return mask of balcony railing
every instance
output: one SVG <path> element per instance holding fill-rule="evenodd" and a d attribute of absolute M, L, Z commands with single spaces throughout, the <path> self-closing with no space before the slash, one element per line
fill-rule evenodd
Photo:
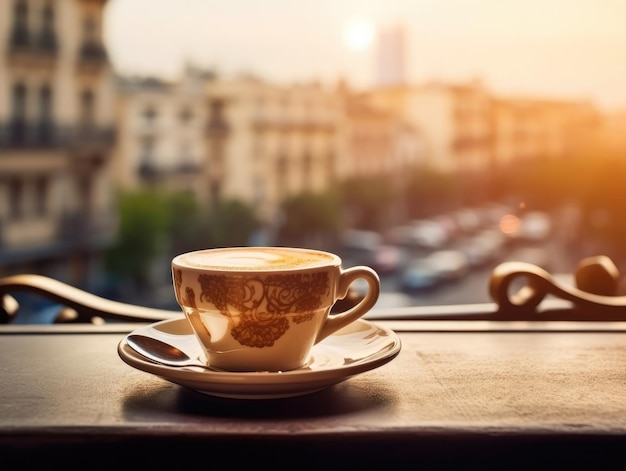
<path fill-rule="evenodd" d="M 43 60 L 47 62 L 52 58 L 56 57 L 58 50 L 58 42 L 56 34 L 53 30 L 46 30 L 38 35 L 31 34 L 25 27 L 16 26 L 11 33 L 9 52 L 11 58 L 25 58 L 39 60 Z"/>
<path fill-rule="evenodd" d="M 106 49 L 103 44 L 95 41 L 85 41 L 82 45 L 79 52 L 79 58 L 78 62 L 81 70 L 89 70 L 100 69 L 108 64 L 108 55 Z"/>
<path fill-rule="evenodd" d="M 17 118 L 8 122 L 0 123 L 0 148 L 24 149 L 35 148 L 39 149 L 44 148 L 56 149 L 71 148 L 78 148 L 89 146 L 110 147 L 114 145 L 116 137 L 115 129 L 111 127 L 91 126 L 60 126 L 51 121 L 31 122 Z"/>
<path fill-rule="evenodd" d="M 221 119 L 210 119 L 206 127 L 206 133 L 208 137 L 213 138 L 223 138 L 227 136 L 230 131 L 230 127 L 228 123 Z"/>
<path fill-rule="evenodd" d="M 194 175 L 198 175 L 201 170 L 201 166 L 199 164 L 186 162 L 185 163 L 181 163 L 173 167 L 162 167 L 155 164 L 154 163 L 142 162 L 137 169 L 138 175 L 145 180 L 158 180 L 177 176 Z"/>
<path fill-rule="evenodd" d="M 16 25 L 13 29 L 11 35 L 10 41 L 10 45 L 12 50 L 17 49 L 26 48 L 30 46 L 31 42 L 31 36 L 28 29 L 25 25 Z"/>

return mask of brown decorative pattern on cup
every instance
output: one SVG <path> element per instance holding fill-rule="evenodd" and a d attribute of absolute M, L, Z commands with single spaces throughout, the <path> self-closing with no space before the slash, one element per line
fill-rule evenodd
<path fill-rule="evenodd" d="M 260 348 L 272 346 L 276 340 L 280 338 L 289 328 L 289 320 L 284 316 L 279 316 L 266 313 L 253 313 L 251 314 L 242 314 L 240 321 L 237 326 L 231 326 L 231 335 L 243 345 L 247 346 Z"/>
<path fill-rule="evenodd" d="M 173 275 L 174 287 L 177 299 L 181 299 L 180 294 L 180 292 L 182 284 L 182 270 L 175 268 L 173 270 Z"/>
<path fill-rule="evenodd" d="M 190 287 L 186 287 L 185 292 L 185 296 L 184 301 L 185 305 L 194 309 L 197 309 L 195 298 L 195 294 L 192 288 Z"/>
<path fill-rule="evenodd" d="M 328 273 L 273 275 L 264 278 L 232 277 L 202 274 L 197 278 L 201 288 L 200 299 L 210 301 L 225 316 L 229 318 L 231 335 L 243 345 L 260 348 L 273 345 L 289 328 L 289 319 L 284 314 L 296 314 L 294 321 L 299 323 L 312 319 L 314 311 L 322 306 L 323 298 L 329 294 L 329 284 Z M 235 320 L 229 311 L 229 306 L 235 307 L 239 314 L 239 319 Z M 265 300 L 266 311 L 258 311 Z"/>

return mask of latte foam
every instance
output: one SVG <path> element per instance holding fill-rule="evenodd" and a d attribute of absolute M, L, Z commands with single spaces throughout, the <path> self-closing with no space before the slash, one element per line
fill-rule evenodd
<path fill-rule="evenodd" d="M 198 269 L 253 271 L 266 271 L 314 268 L 329 265 L 338 265 L 340 260 L 335 255 L 324 252 L 304 249 L 273 247 L 238 247 L 236 248 L 210 249 L 190 252 L 179 255 L 173 260 L 175 264 Z"/>

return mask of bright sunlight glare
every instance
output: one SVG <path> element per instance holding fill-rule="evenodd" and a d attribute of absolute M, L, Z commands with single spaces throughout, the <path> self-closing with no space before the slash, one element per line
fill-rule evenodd
<path fill-rule="evenodd" d="M 373 23 L 366 19 L 360 18 L 356 18 L 349 21 L 346 25 L 344 31 L 344 41 L 346 46 L 350 49 L 356 51 L 361 51 L 369 48 L 373 41 L 375 33 L 375 29 Z"/>

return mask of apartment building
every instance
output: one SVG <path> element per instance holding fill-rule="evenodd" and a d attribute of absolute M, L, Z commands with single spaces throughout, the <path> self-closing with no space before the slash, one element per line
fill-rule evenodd
<path fill-rule="evenodd" d="M 344 167 L 341 158 L 342 142 L 340 136 L 342 121 L 342 109 L 338 95 L 315 83 L 286 85 L 271 84 L 253 77 L 242 76 L 228 80 L 216 79 L 208 81 L 205 86 L 205 101 L 207 112 L 205 133 L 206 151 L 205 168 L 212 200 L 235 198 L 253 205 L 261 218 L 267 222 L 274 220 L 284 199 L 304 191 L 321 192 L 331 188 L 349 169 Z"/>
<path fill-rule="evenodd" d="M 454 84 L 433 82 L 422 85 L 411 87 L 405 103 L 406 119 L 424 133 L 431 158 L 429 162 L 433 167 L 446 172 L 474 173 L 484 171 L 491 160 L 491 96 L 478 81 L 465 84 Z"/>
<path fill-rule="evenodd" d="M 422 135 L 424 157 L 421 161 L 433 168 L 450 173 L 479 174 L 510 163 L 539 158 L 562 158 L 579 154 L 592 146 L 597 146 L 604 120 L 602 114 L 589 102 L 581 101 L 553 100 L 521 96 L 504 97 L 496 95 L 484 88 L 480 82 L 471 82 L 463 84 L 433 82 L 420 85 L 388 87 L 375 89 L 367 93 L 369 102 L 402 117 Z"/>
<path fill-rule="evenodd" d="M 492 101 L 492 136 L 494 165 L 504 165 L 514 162 L 520 162 L 540 158 L 548 158 L 552 159 L 574 157 L 593 147 L 597 148 L 603 122 L 603 117 L 593 105 L 587 102 L 551 100 L 525 97 L 495 97 Z"/>
<path fill-rule="evenodd" d="M 204 137 L 206 118 L 206 109 L 204 97 L 204 84 L 207 78 L 203 71 L 188 67 L 180 81 L 166 81 L 155 78 L 118 77 L 116 81 L 118 137 L 114 161 L 114 174 L 117 187 L 126 190 L 141 188 L 156 188 L 163 191 L 188 191 L 194 194 L 199 204 L 207 204 L 209 196 L 204 167 L 206 151 Z"/>
<path fill-rule="evenodd" d="M 114 91 L 111 70 L 102 38 L 102 12 L 107 0 L 2 0 L 0 4 L 0 274 L 33 272 L 47 275 L 90 289 L 96 286 L 102 250 L 111 242 L 116 230 L 116 217 L 111 184 L 110 159 L 115 140 Z"/>

